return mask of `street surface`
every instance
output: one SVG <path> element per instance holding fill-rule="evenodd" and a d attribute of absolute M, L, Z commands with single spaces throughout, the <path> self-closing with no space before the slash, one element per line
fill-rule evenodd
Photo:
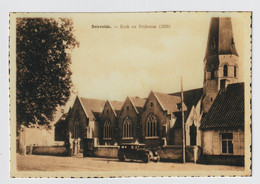
<path fill-rule="evenodd" d="M 243 171 L 243 167 L 230 166 L 216 165 L 204 165 L 200 164 L 188 163 L 183 164 L 181 163 L 161 162 L 157 163 L 151 162 L 147 164 L 138 161 L 134 162 L 130 161 L 124 162 L 120 162 L 118 159 L 112 158 L 84 157 L 80 156 L 76 157 L 63 157 L 53 156 L 33 155 L 29 155 L 23 156 L 17 153 L 17 170 L 20 171 L 120 171 L 124 170 L 131 171 L 184 171 Z"/>

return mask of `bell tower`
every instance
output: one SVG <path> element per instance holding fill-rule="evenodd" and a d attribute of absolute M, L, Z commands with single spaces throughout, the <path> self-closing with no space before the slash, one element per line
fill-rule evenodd
<path fill-rule="evenodd" d="M 239 57 L 236 50 L 233 36 L 231 18 L 229 17 L 213 17 L 211 19 L 206 50 L 204 61 L 204 80 L 203 87 L 204 97 L 202 102 L 203 108 L 203 112 L 206 113 L 208 112 L 216 97 L 220 89 L 225 89 L 228 84 L 232 83 L 236 83 L 238 80 L 238 61 Z"/>

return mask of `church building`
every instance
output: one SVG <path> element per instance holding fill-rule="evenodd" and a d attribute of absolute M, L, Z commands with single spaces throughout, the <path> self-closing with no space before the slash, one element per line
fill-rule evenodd
<path fill-rule="evenodd" d="M 202 105 L 204 116 L 201 123 L 202 137 L 202 150 L 204 159 L 208 162 L 227 163 L 242 165 L 244 164 L 244 134 L 245 116 L 244 111 L 245 106 L 244 101 L 245 96 L 244 89 L 244 83 L 239 83 L 238 68 L 239 57 L 235 47 L 232 28 L 231 19 L 230 17 L 215 17 L 211 19 L 207 47 L 204 62 L 204 78 L 203 89 L 205 97 L 203 98 Z"/>
<path fill-rule="evenodd" d="M 141 141 L 142 137 L 141 136 L 141 113 L 142 115 L 144 105 L 147 99 L 143 98 L 135 97 L 127 97 L 121 109 L 121 111 L 119 117 L 119 130 L 118 134 L 119 138 L 119 144 L 122 143 L 128 143 L 137 142 Z"/>
<path fill-rule="evenodd" d="M 95 138 L 98 145 L 117 145 L 123 143 L 143 143 L 148 147 L 153 148 L 164 147 L 169 145 L 180 147 L 184 141 L 186 146 L 197 147 L 206 163 L 214 162 L 221 163 L 231 162 L 231 164 L 243 165 L 244 153 L 244 131 L 245 117 L 244 110 L 245 106 L 244 101 L 244 83 L 240 82 L 238 73 L 239 67 L 239 56 L 236 49 L 233 35 L 231 17 L 212 17 L 210 24 L 207 46 L 204 61 L 204 75 L 203 88 L 194 89 L 188 90 L 183 92 L 183 105 L 182 107 L 181 91 L 169 94 L 151 91 L 147 98 L 131 97 L 127 97 L 124 102 L 99 100 L 77 97 L 74 104 L 67 117 L 67 130 L 71 133 L 73 138 Z M 184 123 L 185 141 L 182 135 L 182 111 L 184 111 Z"/>

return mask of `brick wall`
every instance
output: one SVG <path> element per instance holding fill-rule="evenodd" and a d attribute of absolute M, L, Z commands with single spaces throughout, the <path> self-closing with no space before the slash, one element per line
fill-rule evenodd
<path fill-rule="evenodd" d="M 118 156 L 117 157 L 119 146 L 103 146 L 99 145 L 101 146 L 94 147 L 92 156 L 98 157 L 111 158 L 117 158 Z"/>
<path fill-rule="evenodd" d="M 166 146 L 155 149 L 158 153 L 160 155 L 161 161 L 167 161 L 178 162 L 182 162 L 182 146 L 180 145 L 172 145 L 170 146 Z M 197 162 L 200 156 L 200 148 L 196 146 L 187 146 L 186 149 L 186 162 Z"/>
<path fill-rule="evenodd" d="M 34 146 L 33 145 L 31 154 L 40 155 L 48 155 L 63 156 L 67 156 L 68 154 L 67 150 L 65 146 Z M 28 145 L 27 148 L 27 154 L 31 153 L 30 152 L 30 148 L 31 149 Z"/>

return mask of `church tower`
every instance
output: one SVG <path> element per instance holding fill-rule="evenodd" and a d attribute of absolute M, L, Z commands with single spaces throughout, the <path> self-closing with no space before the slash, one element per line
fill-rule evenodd
<path fill-rule="evenodd" d="M 204 98 L 202 103 L 203 107 L 203 112 L 206 113 L 208 112 L 218 93 L 220 89 L 225 89 L 226 86 L 231 83 L 236 83 L 238 80 L 238 59 L 239 57 L 237 52 L 235 46 L 232 29 L 231 18 L 229 17 L 213 17 L 211 20 L 210 25 L 207 45 L 206 52 L 204 60 L 204 81 L 203 86 Z"/>

